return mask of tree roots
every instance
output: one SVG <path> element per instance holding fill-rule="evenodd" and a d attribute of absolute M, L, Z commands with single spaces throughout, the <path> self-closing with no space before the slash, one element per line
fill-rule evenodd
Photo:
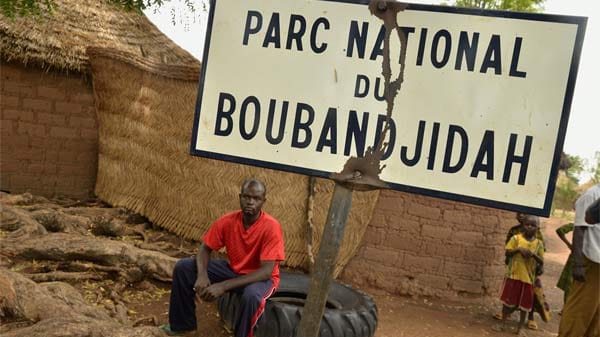
<path fill-rule="evenodd" d="M 70 337 L 121 336 L 164 336 L 157 328 L 141 325 L 157 325 L 157 317 L 144 317 L 133 322 L 129 320 L 127 307 L 121 293 L 129 284 L 147 283 L 146 278 L 170 283 L 173 269 L 177 259 L 161 252 L 170 247 L 168 243 L 156 242 L 165 234 L 153 239 L 145 232 L 144 218 L 138 215 L 127 214 L 126 210 L 85 208 L 83 202 L 64 201 L 61 206 L 46 199 L 25 194 L 16 196 L 0 193 L 0 321 L 5 322 L 0 329 L 3 337 L 41 337 L 66 336 Z M 70 285 L 59 281 L 74 283 L 89 280 L 101 280 L 112 279 L 115 283 L 109 290 L 95 291 L 97 305 L 92 305 L 94 294 L 87 302 L 78 291 Z M 22 274 L 8 269 L 16 260 L 21 261 L 43 261 L 43 267 L 24 267 Z M 104 206 L 101 202 L 95 201 L 95 205 Z M 179 246 L 178 253 L 183 251 Z"/>

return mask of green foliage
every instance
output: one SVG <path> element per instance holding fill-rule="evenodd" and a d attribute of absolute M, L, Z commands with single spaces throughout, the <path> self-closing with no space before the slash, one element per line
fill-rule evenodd
<path fill-rule="evenodd" d="M 38 15 L 44 10 L 48 12 L 52 12 L 53 7 L 52 0 L 0 0 L 0 11 L 4 16 L 12 18 L 16 16 L 33 16 Z"/>
<path fill-rule="evenodd" d="M 591 174 L 591 178 L 594 183 L 600 183 L 600 151 L 596 151 L 594 157 L 594 162 L 590 166 L 589 171 Z"/>
<path fill-rule="evenodd" d="M 553 213 L 555 209 L 568 210 L 572 210 L 575 201 L 578 195 L 577 189 L 578 185 L 574 180 L 570 178 L 565 174 L 560 174 L 557 180 L 553 201 L 552 206 Z"/>
<path fill-rule="evenodd" d="M 574 182 L 574 183 L 579 184 L 579 180 L 578 176 L 585 170 L 586 162 L 587 161 L 583 158 L 575 155 L 564 154 L 568 157 L 568 159 L 571 165 L 566 171 L 566 176 Z"/>
<path fill-rule="evenodd" d="M 207 4 L 208 0 L 167 0 L 170 4 L 168 10 L 173 26 L 180 24 L 184 26 L 184 30 L 187 31 L 190 29 L 190 23 L 196 23 L 200 18 L 202 12 L 206 12 L 208 8 Z M 148 8 L 145 12 L 151 11 L 154 13 L 158 13 L 166 7 L 162 5 L 160 6 L 155 5 Z"/>
<path fill-rule="evenodd" d="M 570 155 L 565 153 L 565 155 L 571 166 L 563 172 L 565 173 L 560 173 L 556 183 L 555 192 L 552 207 L 553 211 L 556 209 L 562 209 L 564 214 L 564 210 L 572 210 L 575 201 L 578 196 L 579 175 L 586 170 L 587 163 L 584 158 L 574 155 Z M 600 166 L 600 151 L 597 154 L 597 166 Z"/>
<path fill-rule="evenodd" d="M 166 3 L 170 3 L 172 0 L 109 0 L 112 2 L 127 10 L 133 10 L 142 11 L 148 9 L 157 9 L 163 7 Z M 191 13 L 195 13 L 196 9 L 195 0 L 181 0 L 185 6 L 187 10 Z"/>
<path fill-rule="evenodd" d="M 54 4 L 54 0 L 0 0 L 0 13 L 7 17 L 13 18 L 19 16 L 36 16 L 40 14 L 44 11 L 52 13 Z M 126 11 L 137 11 L 141 12 L 147 9 L 153 9 L 157 10 L 166 4 L 172 2 L 172 0 L 108 0 Z M 177 0 L 185 6 L 187 12 L 193 16 L 197 10 L 196 5 L 197 1 L 193 0 Z M 172 22 L 175 24 L 178 13 L 174 5 L 171 9 Z M 203 0 L 202 5 L 204 11 L 207 8 Z M 189 17 L 189 15 L 184 15 L 179 12 L 179 16 Z M 92 0 L 81 0 L 84 1 L 94 1 Z"/>
<path fill-rule="evenodd" d="M 486 9 L 503 10 L 507 10 L 525 12 L 540 12 L 544 10 L 542 5 L 545 0 L 456 0 L 454 6 L 465 7 Z"/>

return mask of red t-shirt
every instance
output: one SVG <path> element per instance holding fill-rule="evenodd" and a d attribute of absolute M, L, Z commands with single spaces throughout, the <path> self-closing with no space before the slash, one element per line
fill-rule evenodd
<path fill-rule="evenodd" d="M 230 265 L 233 271 L 238 274 L 245 274 L 258 270 L 262 261 L 268 261 L 272 260 L 277 261 L 273 270 L 271 277 L 275 287 L 278 287 L 279 281 L 279 261 L 285 260 L 282 230 L 279 222 L 269 214 L 263 211 L 255 223 L 246 230 L 243 224 L 242 218 L 243 214 L 242 211 L 236 211 L 227 214 L 215 221 L 204 236 L 203 241 L 207 246 L 213 250 L 217 250 L 226 247 Z"/>

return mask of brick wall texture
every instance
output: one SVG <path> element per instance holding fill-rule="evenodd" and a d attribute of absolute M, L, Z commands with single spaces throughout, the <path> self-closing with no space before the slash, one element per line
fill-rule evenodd
<path fill-rule="evenodd" d="M 394 191 L 382 191 L 372 218 L 357 254 L 344 269 L 340 279 L 360 287 L 374 287 L 395 294 L 410 296 L 430 296 L 443 297 L 470 296 L 474 297 L 487 296 L 497 296 L 503 279 L 504 265 L 504 241 L 507 230 L 516 223 L 515 213 Z"/>
<path fill-rule="evenodd" d="M 513 213 L 394 191 L 383 191 L 358 253 L 345 268 L 341 279 L 361 287 L 376 287 L 399 295 L 418 295 L 448 297 L 457 295 L 496 296 L 502 281 L 504 254 L 503 244 L 506 230 L 516 223 Z M 34 67 L 25 67 L 18 64 L 2 62 L 0 66 L 1 87 L 0 96 L 0 189 L 16 193 L 29 192 L 46 196 L 84 197 L 93 192 L 97 170 L 98 132 L 91 84 L 79 74 L 66 75 L 61 73 L 42 71 Z"/>
<path fill-rule="evenodd" d="M 93 192 L 96 177 L 98 149 L 98 132 L 91 81 L 84 79 L 81 74 L 66 74 L 51 71 L 47 72 L 33 66 L 26 67 L 20 64 L 0 61 L 0 189 L 14 193 L 29 192 L 49 197 L 56 196 L 85 197 Z"/>

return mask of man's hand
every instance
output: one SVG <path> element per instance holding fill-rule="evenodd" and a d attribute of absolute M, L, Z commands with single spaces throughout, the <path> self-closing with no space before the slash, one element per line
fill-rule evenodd
<path fill-rule="evenodd" d="M 199 273 L 199 274 L 193 288 L 195 292 L 196 296 L 196 300 L 200 300 L 202 291 L 203 291 L 210 286 L 210 282 L 207 275 Z"/>
<path fill-rule="evenodd" d="M 572 273 L 573 279 L 579 282 L 584 282 L 586 281 L 585 274 L 585 270 L 583 266 L 584 265 L 575 265 L 574 264 Z"/>
<path fill-rule="evenodd" d="M 215 300 L 226 292 L 225 288 L 222 283 L 215 283 L 205 288 L 199 292 L 199 296 L 205 301 L 206 301 L 210 302 Z"/>

